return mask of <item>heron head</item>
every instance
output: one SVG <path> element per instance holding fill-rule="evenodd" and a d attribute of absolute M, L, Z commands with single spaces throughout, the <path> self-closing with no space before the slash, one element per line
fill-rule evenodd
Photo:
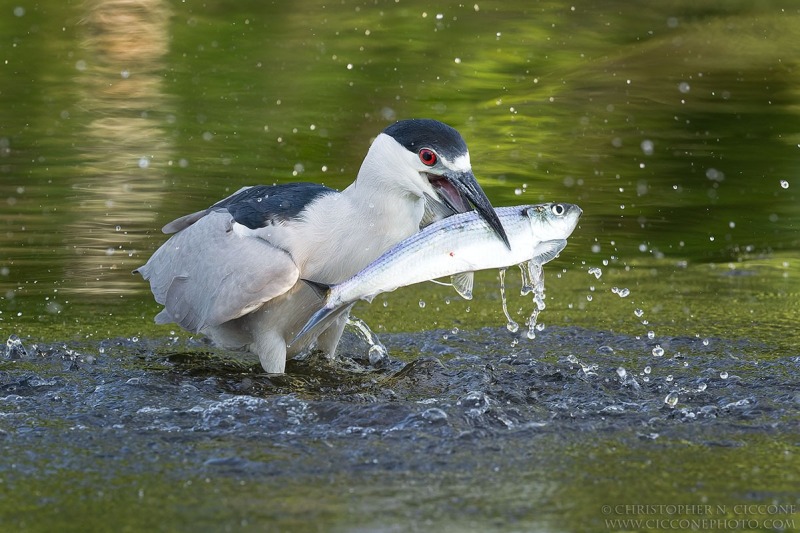
<path fill-rule="evenodd" d="M 429 219 L 437 219 L 474 208 L 508 247 L 508 238 L 489 200 L 472 172 L 468 150 L 464 140 L 457 130 L 438 121 L 429 119 L 413 119 L 400 121 L 386 128 L 382 133 L 396 141 L 395 148 L 404 152 L 396 164 L 404 167 L 402 175 L 407 177 L 410 186 L 421 192 L 425 200 Z"/>

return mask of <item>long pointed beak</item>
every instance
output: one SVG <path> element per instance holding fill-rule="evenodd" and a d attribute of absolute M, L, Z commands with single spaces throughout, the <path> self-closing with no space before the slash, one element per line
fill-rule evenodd
<path fill-rule="evenodd" d="M 510 245 L 507 235 L 493 207 L 471 171 L 457 172 L 449 171 L 431 182 L 442 201 L 455 212 L 464 212 L 470 210 L 470 203 L 480 215 L 490 226 L 510 250 Z"/>

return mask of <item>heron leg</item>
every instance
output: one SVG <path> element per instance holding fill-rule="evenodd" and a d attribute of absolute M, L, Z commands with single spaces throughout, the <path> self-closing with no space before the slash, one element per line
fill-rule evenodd
<path fill-rule="evenodd" d="M 286 364 L 286 342 L 283 337 L 273 330 L 263 330 L 256 333 L 254 342 L 250 345 L 249 350 L 258 355 L 261 365 L 265 372 L 270 373 L 284 373 Z"/>

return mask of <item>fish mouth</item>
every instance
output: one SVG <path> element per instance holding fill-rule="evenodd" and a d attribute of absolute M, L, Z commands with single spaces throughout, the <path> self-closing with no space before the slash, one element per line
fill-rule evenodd
<path fill-rule="evenodd" d="M 461 213 L 471 210 L 471 205 L 489 225 L 495 233 L 510 250 L 510 244 L 505 231 L 493 207 L 471 171 L 455 172 L 449 171 L 441 175 L 427 174 L 428 180 L 442 202 L 455 213 Z"/>

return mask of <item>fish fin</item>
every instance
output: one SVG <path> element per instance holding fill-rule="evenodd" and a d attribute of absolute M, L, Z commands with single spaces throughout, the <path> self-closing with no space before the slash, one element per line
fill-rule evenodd
<path fill-rule="evenodd" d="M 331 287 L 330 285 L 305 279 L 302 279 L 315 293 L 320 299 L 325 299 Z"/>
<path fill-rule="evenodd" d="M 467 300 L 471 300 L 473 296 L 474 272 L 470 271 L 452 275 L 451 278 L 453 287 L 461 297 Z"/>
<path fill-rule="evenodd" d="M 566 247 L 567 241 L 564 239 L 555 239 L 557 240 L 542 241 L 534 250 L 534 255 L 530 261 L 534 263 L 544 264 L 556 258 L 561 251 Z"/>
<path fill-rule="evenodd" d="M 427 280 L 438 285 L 445 286 L 453 286 L 451 285 L 453 284 L 440 281 L 434 279 L 432 280 Z"/>
<path fill-rule="evenodd" d="M 419 225 L 420 229 L 424 228 L 432 223 L 450 216 L 456 213 L 456 212 L 437 198 L 425 194 L 425 207 L 423 215 Z"/>

